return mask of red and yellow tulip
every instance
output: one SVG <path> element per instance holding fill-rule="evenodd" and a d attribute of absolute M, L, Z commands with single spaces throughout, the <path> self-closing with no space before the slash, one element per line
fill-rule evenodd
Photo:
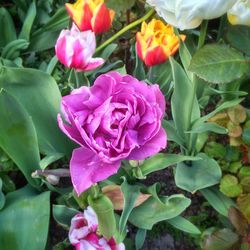
<path fill-rule="evenodd" d="M 105 32 L 110 29 L 115 13 L 113 10 L 107 8 L 104 2 L 104 0 L 78 0 L 76 3 L 72 4 L 67 3 L 66 5 L 65 5 L 68 12 L 73 21 L 78 27 L 80 31 L 82 31 L 91 30 L 97 34 Z"/>
<path fill-rule="evenodd" d="M 144 22 L 142 23 L 141 32 L 136 33 L 136 48 L 139 58 L 148 66 L 152 66 L 163 63 L 172 55 L 178 50 L 179 46 L 179 41 L 178 36 L 175 36 L 173 27 L 170 25 L 165 25 L 161 20 L 152 19 L 148 24 Z M 183 41 L 185 39 L 185 35 L 180 35 L 180 37 Z"/>

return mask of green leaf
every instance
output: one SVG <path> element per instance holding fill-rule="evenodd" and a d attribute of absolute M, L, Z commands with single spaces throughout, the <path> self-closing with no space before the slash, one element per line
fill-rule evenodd
<path fill-rule="evenodd" d="M 141 205 L 133 209 L 132 213 L 130 214 L 129 221 L 137 227 L 148 230 L 152 229 L 153 225 L 161 221 L 171 219 L 179 215 L 190 205 L 191 201 L 183 195 L 173 195 L 168 197 L 166 196 L 162 196 L 158 198 L 154 197 L 150 198 Z"/>
<path fill-rule="evenodd" d="M 209 157 L 214 158 L 223 159 L 226 154 L 226 149 L 224 145 L 216 142 L 215 141 L 211 141 L 207 143 L 205 147 L 204 151 Z"/>
<path fill-rule="evenodd" d="M 159 85 L 161 89 L 165 96 L 168 96 L 173 87 L 172 83 L 171 85 L 172 78 L 171 65 L 168 59 L 165 63 L 154 66 L 151 67 L 147 76 L 148 80 L 152 83 L 155 83 Z"/>
<path fill-rule="evenodd" d="M 65 155 L 61 153 L 52 153 L 54 154 L 49 154 L 44 157 L 40 162 L 40 165 L 41 169 L 44 169 L 54 162 L 60 159 Z"/>
<path fill-rule="evenodd" d="M 189 221 L 183 217 L 182 216 L 178 216 L 176 217 L 168 220 L 166 221 L 174 227 L 182 231 L 186 232 L 190 234 L 201 234 L 200 230 L 193 224 Z"/>
<path fill-rule="evenodd" d="M 6 203 L 4 209 L 0 211 L 0 243 L 1 249 L 16 250 L 33 249 L 40 250 L 44 250 L 46 245 L 48 232 L 50 213 L 50 192 L 44 192 L 41 194 L 39 194 L 29 186 L 26 187 L 11 193 L 7 194 L 6 199 Z"/>
<path fill-rule="evenodd" d="M 20 33 L 19 35 L 19 39 L 24 39 L 28 41 L 29 41 L 30 35 L 34 20 L 35 20 L 36 14 L 37 13 L 35 1 L 33 1 L 30 6 L 29 8 L 25 19 Z"/>
<path fill-rule="evenodd" d="M 174 59 L 170 57 L 170 61 L 172 69 L 172 73 L 174 81 L 174 90 L 171 101 L 173 118 L 177 132 L 182 139 L 188 138 L 184 131 L 189 131 L 192 120 L 192 116 L 194 113 L 194 104 L 195 92 L 194 87 L 186 74 L 183 69 Z"/>
<path fill-rule="evenodd" d="M 244 142 L 245 143 L 250 146 L 250 128 L 245 128 L 243 131 L 242 138 Z"/>
<path fill-rule="evenodd" d="M 139 57 L 137 53 L 135 52 L 134 51 L 135 55 L 135 67 L 133 72 L 133 76 L 137 78 L 139 80 L 144 80 L 146 77 L 144 66 L 143 62 L 142 61 Z"/>
<path fill-rule="evenodd" d="M 175 176 L 175 182 L 177 186 L 178 187 L 194 194 L 197 190 L 212 186 L 218 183 L 219 183 L 221 176 L 221 171 L 220 167 L 217 162 L 203 153 L 200 153 L 196 156 L 202 158 L 202 159 L 197 161 L 193 161 L 192 164 L 188 165 L 185 163 L 181 163 L 177 164 L 177 166 Z"/>
<path fill-rule="evenodd" d="M 194 73 L 199 77 L 209 82 L 214 83 L 228 83 L 232 81 L 240 78 L 249 70 L 249 66 L 245 57 L 237 51 L 225 45 L 212 44 L 206 45 L 196 52 L 191 61 L 190 65 L 189 70 Z"/>
<path fill-rule="evenodd" d="M 2 67 L 4 68 L 0 68 L 0 88 L 4 88 L 22 104 L 32 118 L 37 132 L 39 147 L 41 152 L 45 154 L 62 153 L 70 157 L 73 147 L 73 145 L 60 130 L 57 123 L 57 116 L 60 111 L 60 107 L 61 95 L 56 82 L 52 77 L 45 73 L 39 70 L 24 68 L 26 69 Z"/>
<path fill-rule="evenodd" d="M 208 200 L 209 203 L 217 212 L 226 217 L 228 216 L 228 211 L 231 206 L 235 206 L 236 205 L 233 200 L 229 198 L 219 191 L 217 188 L 213 187 L 211 188 L 201 189 L 200 191 L 204 197 Z"/>
<path fill-rule="evenodd" d="M 249 47 L 250 41 L 250 27 L 243 25 L 245 26 L 233 25 L 229 25 L 228 28 L 228 30 L 226 34 L 226 40 L 235 48 L 248 55 L 250 55 L 250 45 Z"/>
<path fill-rule="evenodd" d="M 104 59 L 104 60 L 108 60 L 108 59 L 115 50 L 117 49 L 118 45 L 114 43 L 112 43 L 110 44 L 102 50 L 94 55 L 97 57 L 100 57 Z"/>
<path fill-rule="evenodd" d="M 208 123 L 202 123 L 195 127 L 194 125 L 192 128 L 192 130 L 187 132 L 188 133 L 196 133 L 213 132 L 219 134 L 227 134 L 228 132 L 229 131 L 225 128 L 215 123 L 211 122 L 206 122 Z"/>
<path fill-rule="evenodd" d="M 115 10 L 116 12 L 125 11 L 131 8 L 135 4 L 135 0 L 125 0 L 127 1 L 121 0 L 105 0 L 106 6 L 111 9 Z"/>
<path fill-rule="evenodd" d="M 243 189 L 241 185 L 242 184 L 239 184 L 238 180 L 235 176 L 228 174 L 224 176 L 223 177 L 221 180 L 220 187 L 220 191 L 226 195 L 226 196 L 231 197 L 236 197 L 243 193 Z"/>
<path fill-rule="evenodd" d="M 71 224 L 71 220 L 76 214 L 81 213 L 78 210 L 64 206 L 65 205 L 53 205 L 53 217 L 57 223 L 64 227 L 68 229 L 69 228 Z"/>
<path fill-rule="evenodd" d="M 166 154 L 160 153 L 156 155 L 145 160 L 141 166 L 140 165 L 141 172 L 142 170 L 143 175 L 147 175 L 153 172 L 161 170 L 166 168 L 170 166 L 173 166 L 178 163 L 185 161 L 192 161 L 199 160 L 202 158 L 196 157 L 186 156 L 179 154 Z"/>
<path fill-rule="evenodd" d="M 32 172 L 39 168 L 39 163 L 40 159 L 37 138 L 36 131 L 31 117 L 27 113 L 23 106 L 12 96 L 7 92 L 2 89 L 0 92 L 0 115 L 1 119 L 0 128 L 0 146 L 9 156 L 16 164 L 31 184 L 35 185 L 38 182 L 32 178 L 31 175 Z"/>
<path fill-rule="evenodd" d="M 14 23 L 12 18 L 8 11 L 4 8 L 2 8 L 4 7 L 0 8 L 0 28 L 1 26 L 0 33 L 0 48 L 5 46 L 10 42 L 14 40 L 16 40 L 16 32 Z"/>
<path fill-rule="evenodd" d="M 98 219 L 98 229 L 102 235 L 103 235 L 108 239 L 109 239 L 116 234 L 117 230 L 116 229 L 116 221 L 114 212 L 113 205 L 109 198 L 103 195 L 102 195 L 97 198 L 93 198 L 92 196 L 89 196 L 88 199 L 89 204 L 93 209 L 97 215 Z"/>
<path fill-rule="evenodd" d="M 133 186 L 128 184 L 125 178 L 124 177 L 124 181 L 121 186 L 121 190 L 123 194 L 124 198 L 124 206 L 119 223 L 119 232 L 121 235 L 126 232 L 126 227 L 127 221 L 131 212 L 133 209 L 136 201 L 140 193 L 140 189 L 139 186 Z"/>
<path fill-rule="evenodd" d="M 166 132 L 168 136 L 168 141 L 173 141 L 180 145 L 181 146 L 185 145 L 184 144 L 184 141 L 179 135 L 177 132 L 176 128 L 173 121 L 169 120 L 170 121 L 163 120 L 162 123 L 162 125 Z"/>
<path fill-rule="evenodd" d="M 0 180 L 0 210 L 4 207 L 5 203 L 5 197 L 2 191 L 2 189 L 3 183 L 1 177 Z"/>
<path fill-rule="evenodd" d="M 139 228 L 136 234 L 135 241 L 136 250 L 138 250 L 142 248 L 144 244 L 146 237 L 147 230 L 143 229 L 141 229 Z"/>

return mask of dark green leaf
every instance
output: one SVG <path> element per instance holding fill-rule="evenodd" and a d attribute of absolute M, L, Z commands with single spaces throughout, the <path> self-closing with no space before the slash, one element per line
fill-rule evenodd
<path fill-rule="evenodd" d="M 16 250 L 32 249 L 39 250 L 44 250 L 46 245 L 48 232 L 50 213 L 50 192 L 46 192 L 39 194 L 28 186 L 17 191 L 7 194 L 6 199 L 6 203 L 4 209 L 0 211 L 0 243 L 1 249 Z"/>
<path fill-rule="evenodd" d="M 141 229 L 139 228 L 136 234 L 135 240 L 136 250 L 138 250 L 142 248 L 145 241 L 147 230 L 143 229 Z"/>
<path fill-rule="evenodd" d="M 1 119 L 0 128 L 0 146 L 9 156 L 16 164 L 23 173 L 28 181 L 33 185 L 37 182 L 31 177 L 31 173 L 37 169 L 39 169 L 39 163 L 40 159 L 38 147 L 37 136 L 35 128 L 32 119 L 28 114 L 22 105 L 12 96 L 8 93 L 2 89 L 0 92 L 0 115 Z"/>

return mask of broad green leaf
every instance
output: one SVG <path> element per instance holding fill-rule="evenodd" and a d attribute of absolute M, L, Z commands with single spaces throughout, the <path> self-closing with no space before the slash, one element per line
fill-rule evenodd
<path fill-rule="evenodd" d="M 168 220 L 166 221 L 174 227 L 182 231 L 186 232 L 190 234 L 201 234 L 200 230 L 193 224 L 189 221 L 183 217 L 182 216 L 178 216 L 176 217 Z"/>
<path fill-rule="evenodd" d="M 200 191 L 204 197 L 208 200 L 209 203 L 217 212 L 226 217 L 228 216 L 228 211 L 231 206 L 235 206 L 236 205 L 233 200 L 229 198 L 219 191 L 217 188 L 214 187 L 212 188 L 201 189 Z"/>
<path fill-rule="evenodd" d="M 172 73 L 174 81 L 174 90 L 171 101 L 171 105 L 173 118 L 179 136 L 183 139 L 187 137 L 184 131 L 189 131 L 190 127 L 192 116 L 193 107 L 195 95 L 195 91 L 193 86 L 191 82 L 186 74 L 182 68 L 174 59 L 170 57 L 170 61 L 172 69 Z"/>
<path fill-rule="evenodd" d="M 162 196 L 158 198 L 152 197 L 150 198 L 138 207 L 134 208 L 129 218 L 130 223 L 131 223 L 137 227 L 148 230 L 152 229 L 153 225 L 161 221 L 171 219 L 177 216 L 183 212 L 191 203 L 190 199 L 189 199 L 182 195 L 173 195 L 168 197 L 166 196 Z"/>
<path fill-rule="evenodd" d="M 133 76 L 137 78 L 139 80 L 144 80 L 146 77 L 145 72 L 144 65 L 142 61 L 139 57 L 137 53 L 135 52 L 134 51 L 135 55 L 135 67 L 133 72 Z"/>
<path fill-rule="evenodd" d="M 88 196 L 88 200 L 89 204 L 93 209 L 97 215 L 98 219 L 98 229 L 102 235 L 103 235 L 108 239 L 109 239 L 116 234 L 117 230 L 116 229 L 116 221 L 114 212 L 113 205 L 109 198 L 103 195 L 100 196 L 94 199 L 92 196 Z"/>
<path fill-rule="evenodd" d="M 224 250 L 235 249 L 239 249 L 238 247 L 239 236 L 235 233 L 229 229 L 227 229 L 225 228 L 214 232 L 206 237 L 202 245 L 202 249 L 205 250 Z"/>
<path fill-rule="evenodd" d="M 71 223 L 71 219 L 78 213 L 81 213 L 75 209 L 67 207 L 63 205 L 53 205 L 53 217 L 57 223 L 64 227 L 68 229 L 69 228 Z"/>
<path fill-rule="evenodd" d="M 213 132 L 219 134 L 227 134 L 228 132 L 229 131 L 225 128 L 215 123 L 209 122 L 205 123 L 203 123 L 198 125 L 197 127 L 193 126 L 191 131 L 186 132 L 189 133 L 196 133 Z"/>
<path fill-rule="evenodd" d="M 248 55 L 250 55 L 250 45 L 249 47 L 250 41 L 250 27 L 246 26 L 233 25 L 229 25 L 225 37 L 226 35 L 226 39 L 231 45 L 232 46 L 238 50 L 239 50 Z"/>
<path fill-rule="evenodd" d="M 6 203 L 4 209 L 0 211 L 0 245 L 1 249 L 16 250 L 33 249 L 40 250 L 44 250 L 46 245 L 47 239 L 50 215 L 50 192 L 44 192 L 41 194 L 39 194 L 29 186 L 26 187 L 11 193 L 7 194 L 6 199 Z"/>
<path fill-rule="evenodd" d="M 12 18 L 8 11 L 4 8 L 2 8 L 4 7 L 0 8 L 0 28 L 1 26 L 0 33 L 0 48 L 5 46 L 10 42 L 14 40 L 16 40 L 16 32 L 14 23 Z"/>
<path fill-rule="evenodd" d="M 235 176 L 228 174 L 226 176 L 225 174 L 221 180 L 220 187 L 220 191 L 224 194 L 229 197 L 236 197 L 243 193 L 243 189 L 241 184 L 239 184 L 238 180 Z"/>
<path fill-rule="evenodd" d="M 39 169 L 39 163 L 40 159 L 38 145 L 37 136 L 35 128 L 32 119 L 28 114 L 22 105 L 11 95 L 7 92 L 2 89 L 0 92 L 0 115 L 1 119 L 0 128 L 0 146 L 9 156 L 15 163 L 19 168 L 25 176 L 28 181 L 34 186 L 37 182 L 31 177 L 31 173 L 37 169 Z"/>
<path fill-rule="evenodd" d="M 185 161 L 192 161 L 199 160 L 202 158 L 196 157 L 186 156 L 179 154 L 166 154 L 160 153 L 148 159 L 146 159 L 140 167 L 141 171 L 142 171 L 143 175 L 147 175 L 153 172 L 161 170 L 166 168 L 170 166 L 173 166 L 178 163 Z"/>
<path fill-rule="evenodd" d="M 116 12 L 125 11 L 131 8 L 135 4 L 135 0 L 125 0 L 127 1 L 121 0 L 105 0 L 105 2 L 108 8 L 110 8 L 116 11 Z"/>
<path fill-rule="evenodd" d="M 97 57 L 100 57 L 106 60 L 108 60 L 108 59 L 111 55 L 117 48 L 118 47 L 117 44 L 113 43 L 110 44 L 102 50 L 94 55 Z"/>
<path fill-rule="evenodd" d="M 136 234 L 135 241 L 136 250 L 138 250 L 142 248 L 145 241 L 146 237 L 147 230 L 143 229 L 141 229 L 139 228 Z"/>
<path fill-rule="evenodd" d="M 250 147 L 250 128 L 245 128 L 243 131 L 242 138 L 245 144 L 249 145 Z"/>
<path fill-rule="evenodd" d="M 187 163 L 181 163 L 177 164 L 177 166 L 175 176 L 175 182 L 177 186 L 178 187 L 187 191 L 194 193 L 198 190 L 215 185 L 215 184 L 219 183 L 221 176 L 221 171 L 220 167 L 217 162 L 203 153 L 201 153 L 196 156 L 202 158 L 202 159 L 197 161 L 193 161 L 190 165 L 187 165 Z"/>
<path fill-rule="evenodd" d="M 5 197 L 2 191 L 2 189 L 3 183 L 1 177 L 0 180 L 0 210 L 4 207 L 5 203 Z"/>
<path fill-rule="evenodd" d="M 0 69 L 0 88 L 4 88 L 22 104 L 32 118 L 37 132 L 39 147 L 41 152 L 47 154 L 58 153 L 62 153 L 70 156 L 72 151 L 73 145 L 60 130 L 57 123 L 57 116 L 60 111 L 60 107 L 61 95 L 55 80 L 47 74 L 38 70 L 25 68 L 27 69 L 11 68 L 4 67 Z"/>
<path fill-rule="evenodd" d="M 190 65 L 189 70 L 195 74 L 199 77 L 209 82 L 214 83 L 228 83 L 241 77 L 249 70 L 249 66 L 245 57 L 237 51 L 225 45 L 211 44 L 213 45 L 206 45 L 196 52 L 196 54 L 194 55 Z"/>
<path fill-rule="evenodd" d="M 140 193 L 140 189 L 139 186 L 133 185 L 129 185 L 124 177 L 124 182 L 122 183 L 121 188 L 124 198 L 124 206 L 119 223 L 119 233 L 122 234 L 125 232 L 126 232 L 126 227 L 127 221 L 131 212 L 133 209 L 136 201 Z"/>
<path fill-rule="evenodd" d="M 29 8 L 25 19 L 21 30 L 19 35 L 19 39 L 24 39 L 28 41 L 29 41 L 30 35 L 34 20 L 35 20 L 36 15 L 37 11 L 36 9 L 36 5 L 35 1 L 33 1 L 30 6 Z"/>

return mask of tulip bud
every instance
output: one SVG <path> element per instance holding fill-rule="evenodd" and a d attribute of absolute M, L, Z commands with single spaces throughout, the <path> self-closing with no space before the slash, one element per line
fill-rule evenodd
<path fill-rule="evenodd" d="M 62 30 L 60 34 L 55 47 L 56 55 L 59 61 L 67 67 L 69 68 L 73 68 L 79 71 L 86 71 L 93 70 L 104 63 L 104 60 L 101 58 L 92 58 L 96 48 L 95 34 L 91 31 L 80 32 L 74 24 L 70 30 Z"/>
<path fill-rule="evenodd" d="M 163 63 L 172 55 L 178 50 L 179 46 L 179 41 L 178 37 L 174 33 L 174 28 L 170 25 L 166 25 L 160 20 L 153 19 L 152 21 L 147 24 L 144 21 L 141 28 L 141 32 L 136 33 L 136 48 L 138 55 L 143 62 L 148 66 L 152 66 Z M 185 35 L 180 35 L 180 37 L 183 41 L 185 39 Z"/>
<path fill-rule="evenodd" d="M 65 5 L 68 12 L 73 21 L 78 27 L 81 31 L 91 30 L 97 34 L 105 32 L 109 30 L 112 24 L 112 23 L 115 13 L 113 10 L 107 8 L 104 2 L 104 0 L 79 0 L 74 4 L 70 4 L 68 3 Z"/>
<path fill-rule="evenodd" d="M 47 176 L 46 179 L 51 185 L 57 185 L 59 183 L 60 179 L 60 177 L 59 176 L 51 175 L 51 174 Z"/>

